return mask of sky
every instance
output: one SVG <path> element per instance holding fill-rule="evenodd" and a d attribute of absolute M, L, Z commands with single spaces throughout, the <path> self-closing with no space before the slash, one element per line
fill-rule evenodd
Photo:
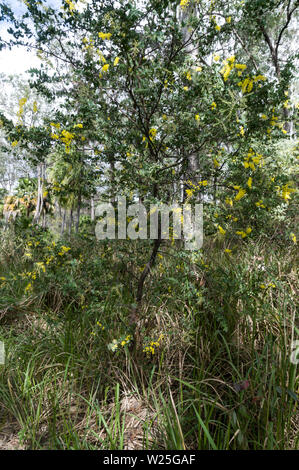
<path fill-rule="evenodd" d="M 39 66 L 41 62 L 37 57 L 35 52 L 29 52 L 23 47 L 15 47 L 10 50 L 6 49 L 0 51 L 0 73 L 4 73 L 8 75 L 13 74 L 21 74 L 27 77 L 26 70 Z M 12 8 L 16 16 L 22 15 L 26 10 L 23 0 L 6 0 L 5 3 Z M 0 22 L 0 35 L 4 40 L 9 38 L 7 31 L 9 24 L 5 22 Z M 47 5 L 54 7 L 59 8 L 60 4 L 60 0 L 47 0 Z"/>

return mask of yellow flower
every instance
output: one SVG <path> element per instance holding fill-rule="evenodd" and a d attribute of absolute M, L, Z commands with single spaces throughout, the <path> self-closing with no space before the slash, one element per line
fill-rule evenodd
<path fill-rule="evenodd" d="M 288 183 L 282 187 L 281 193 L 281 197 L 286 201 L 287 201 L 291 198 L 290 195 L 292 192 L 296 192 L 294 191 L 296 190 L 290 187 L 289 188 L 289 183 Z"/>
<path fill-rule="evenodd" d="M 102 68 L 102 72 L 107 72 L 109 68 L 109 64 L 105 64 Z"/>
<path fill-rule="evenodd" d="M 248 187 L 251 189 L 252 185 L 252 179 L 250 176 L 247 182 Z"/>
<path fill-rule="evenodd" d="M 222 28 L 218 25 L 215 26 L 216 31 L 218 31 L 218 33 L 221 29 Z"/>
<path fill-rule="evenodd" d="M 157 131 L 157 129 L 155 128 L 151 128 L 149 131 L 150 140 L 152 140 L 156 137 Z"/>
<path fill-rule="evenodd" d="M 25 293 L 31 290 L 32 290 L 32 284 L 30 283 L 26 286 L 25 291 Z"/>
<path fill-rule="evenodd" d="M 192 197 L 194 190 L 190 189 L 186 189 L 186 194 L 188 198 Z"/>
<path fill-rule="evenodd" d="M 180 7 L 183 9 L 187 7 L 189 5 L 190 1 L 191 0 L 181 0 L 180 3 Z"/>
<path fill-rule="evenodd" d="M 213 159 L 214 167 L 216 169 L 220 167 L 220 164 L 216 158 Z"/>
<path fill-rule="evenodd" d="M 236 196 L 235 195 L 235 200 L 238 201 L 245 196 L 246 192 L 244 189 L 240 188 Z"/>
<path fill-rule="evenodd" d="M 290 234 L 291 239 L 295 245 L 296 244 L 297 244 L 296 236 L 293 232 Z"/>
<path fill-rule="evenodd" d="M 62 245 L 61 250 L 58 254 L 58 255 L 62 256 L 66 253 L 72 248 L 69 247 L 63 246 Z"/>
<path fill-rule="evenodd" d="M 231 23 L 231 16 L 230 16 L 226 18 L 226 21 L 228 24 Z"/>
<path fill-rule="evenodd" d="M 254 81 L 266 81 L 267 79 L 266 77 L 262 75 L 259 75 L 254 77 Z"/>
<path fill-rule="evenodd" d="M 190 89 L 186 86 L 183 87 L 184 91 L 188 91 Z"/>
<path fill-rule="evenodd" d="M 197 114 L 196 113 L 195 118 L 197 121 L 200 121 L 200 116 L 201 115 Z"/>
<path fill-rule="evenodd" d="M 114 61 L 114 64 L 112 65 L 117 66 L 120 59 L 119 57 L 116 57 Z"/>
<path fill-rule="evenodd" d="M 107 33 L 99 32 L 98 34 L 99 38 L 103 39 L 104 40 L 108 39 L 108 40 L 110 39 L 112 34 L 111 33 Z"/>
<path fill-rule="evenodd" d="M 226 231 L 227 230 L 225 230 L 219 225 L 218 224 L 218 229 L 221 234 L 224 235 L 225 235 Z"/>
<path fill-rule="evenodd" d="M 187 80 L 191 81 L 192 79 L 192 77 L 190 71 L 188 71 L 187 73 L 186 71 L 186 76 Z"/>
<path fill-rule="evenodd" d="M 249 234 L 253 231 L 252 230 L 249 226 L 246 230 L 246 233 Z"/>
<path fill-rule="evenodd" d="M 242 238 L 244 238 L 248 235 L 243 231 L 236 231 L 236 234 L 242 236 Z"/>
<path fill-rule="evenodd" d="M 73 14 L 74 9 L 75 11 L 75 6 L 73 2 L 70 0 L 65 0 L 69 7 L 70 12 Z"/>
<path fill-rule="evenodd" d="M 11 145 L 13 146 L 11 147 L 14 147 L 18 145 L 18 141 L 13 141 Z"/>
<path fill-rule="evenodd" d="M 255 203 L 257 207 L 265 208 L 265 205 L 264 205 L 262 200 L 259 201 Z"/>
<path fill-rule="evenodd" d="M 214 101 L 211 105 L 211 109 L 214 110 L 216 109 L 217 105 Z"/>
<path fill-rule="evenodd" d="M 58 129 L 60 128 L 60 123 L 57 123 L 51 122 L 50 125 Z"/>
<path fill-rule="evenodd" d="M 214 57 L 214 61 L 217 62 L 220 60 L 220 56 L 219 55 L 215 55 Z"/>
<path fill-rule="evenodd" d="M 231 254 L 232 252 L 232 250 L 228 249 L 223 250 L 225 251 L 225 253 Z"/>

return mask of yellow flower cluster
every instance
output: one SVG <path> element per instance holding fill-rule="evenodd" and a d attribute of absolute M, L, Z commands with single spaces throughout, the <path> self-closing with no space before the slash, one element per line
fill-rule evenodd
<path fill-rule="evenodd" d="M 18 123 L 20 123 L 22 122 L 22 118 L 24 111 L 24 107 L 27 101 L 27 98 L 23 98 L 19 100 L 19 111 L 17 113 L 18 119 Z"/>
<path fill-rule="evenodd" d="M 297 243 L 296 235 L 292 232 L 290 234 L 291 240 L 292 240 L 294 244 L 298 244 Z"/>
<path fill-rule="evenodd" d="M 157 341 L 151 341 L 148 345 L 144 347 L 143 352 L 144 352 L 148 355 L 154 355 L 155 353 L 155 348 L 158 348 L 160 345 L 160 343 L 164 337 L 164 336 L 165 335 L 161 334 L 158 339 Z"/>
<path fill-rule="evenodd" d="M 98 34 L 99 38 L 104 39 L 102 40 L 107 40 L 105 39 L 109 40 L 110 39 L 112 35 L 111 33 L 107 33 L 99 32 Z"/>
<path fill-rule="evenodd" d="M 262 284 L 260 286 L 260 288 L 265 289 L 272 288 L 270 287 L 274 288 L 277 286 L 273 283 L 271 282 L 267 284 L 268 285 Z"/>
<path fill-rule="evenodd" d="M 286 201 L 287 201 L 292 198 L 291 197 L 290 194 L 297 191 L 296 190 L 288 185 L 291 183 L 288 183 L 282 186 L 283 187 L 278 186 L 276 187 L 277 191 L 277 192 L 280 196 L 282 198 Z"/>
<path fill-rule="evenodd" d="M 243 189 L 239 186 L 234 186 L 234 189 L 238 190 L 238 192 L 235 197 L 235 200 L 238 201 L 246 195 L 246 190 Z"/>
<path fill-rule="evenodd" d="M 223 62 L 224 66 L 221 70 L 220 72 L 223 76 L 224 81 L 227 81 L 230 74 L 233 69 L 234 69 L 235 65 L 235 56 L 231 56 L 231 57 L 227 59 Z"/>
<path fill-rule="evenodd" d="M 251 79 L 248 75 L 243 81 L 238 82 L 238 86 L 242 87 L 242 92 L 243 94 L 251 92 L 253 88 L 253 84 L 260 81 L 265 81 L 266 79 L 266 77 L 262 75 L 256 75 L 258 76 L 253 76 Z"/>
<path fill-rule="evenodd" d="M 181 0 L 180 2 L 180 6 L 183 10 L 184 9 L 189 5 L 190 1 L 191 0 Z"/>
<path fill-rule="evenodd" d="M 220 225 L 218 225 L 218 229 L 221 235 L 225 235 L 226 231 L 227 230 L 223 229 Z"/>
<path fill-rule="evenodd" d="M 262 166 L 263 162 L 263 156 L 260 154 L 254 152 L 252 148 L 250 148 L 246 158 L 245 159 L 243 163 L 243 164 L 246 169 L 249 168 L 253 171 L 257 170 L 256 169 L 255 165 L 260 166 L 258 167 Z"/>
<path fill-rule="evenodd" d="M 68 5 L 69 10 L 73 16 L 73 12 L 77 9 L 76 8 L 74 4 L 71 0 L 65 0 Z"/>
<path fill-rule="evenodd" d="M 242 237 L 243 238 L 244 238 L 252 232 L 252 230 L 249 226 L 246 230 L 247 231 L 236 231 L 236 234 Z"/>
<path fill-rule="evenodd" d="M 117 350 L 119 347 L 119 346 L 123 347 L 127 345 L 132 339 L 132 335 L 127 335 L 124 339 L 118 340 L 114 339 L 111 341 L 113 342 L 108 345 L 108 349 L 109 349 L 113 352 Z"/>
<path fill-rule="evenodd" d="M 101 72 L 105 72 L 104 73 L 108 71 L 109 69 L 109 64 L 104 64 L 106 65 L 103 65 L 101 70 L 103 71 Z"/>
<path fill-rule="evenodd" d="M 186 190 L 187 200 L 188 200 L 192 197 L 195 192 L 201 190 L 202 187 L 204 187 L 208 186 L 208 182 L 207 180 L 199 181 L 197 185 L 190 180 L 189 179 L 186 183 L 194 189 L 188 189 Z"/>
<path fill-rule="evenodd" d="M 62 256 L 66 253 L 72 248 L 69 247 L 63 246 L 62 245 L 61 250 L 58 254 L 60 256 Z"/>
<path fill-rule="evenodd" d="M 154 139 L 155 139 L 157 133 L 157 129 L 155 128 L 151 128 L 149 131 L 149 138 L 152 142 L 153 140 Z"/>
<path fill-rule="evenodd" d="M 262 200 L 260 200 L 254 204 L 257 205 L 255 206 L 262 208 L 266 208 L 266 206 L 264 205 Z"/>

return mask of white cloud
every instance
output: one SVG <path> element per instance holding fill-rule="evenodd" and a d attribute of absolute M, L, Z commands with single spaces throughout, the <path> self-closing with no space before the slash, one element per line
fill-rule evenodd
<path fill-rule="evenodd" d="M 7 74 L 5 75 L 16 74 L 24 74 L 28 69 L 40 66 L 41 62 L 34 52 L 27 51 L 25 47 L 13 47 L 11 50 L 7 49 L 0 51 L 0 72 Z"/>

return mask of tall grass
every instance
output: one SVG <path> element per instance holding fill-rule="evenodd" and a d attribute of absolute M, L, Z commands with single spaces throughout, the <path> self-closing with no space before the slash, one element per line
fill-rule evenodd
<path fill-rule="evenodd" d="M 287 247 L 275 251 L 260 241 L 239 246 L 229 255 L 215 245 L 209 249 L 209 263 L 205 259 L 205 252 L 197 260 L 181 255 L 171 246 L 163 246 L 156 265 L 147 281 L 145 297 L 136 325 L 132 326 L 128 320 L 138 276 L 144 260 L 144 253 L 138 244 L 110 246 L 105 244 L 94 246 L 75 239 L 70 244 L 71 249 L 59 264 L 51 265 L 35 279 L 33 291 L 25 294 L 26 281 L 19 274 L 33 269 L 34 263 L 40 260 L 43 248 L 38 247 L 29 260 L 24 257 L 24 247 L 8 239 L 3 245 L 0 275 L 8 280 L 1 287 L 0 318 L 0 340 L 5 342 L 7 357 L 0 376 L 0 431 L 7 422 L 16 422 L 19 430 L 18 439 L 28 449 L 298 449 L 298 375 L 296 365 L 290 361 L 291 342 L 298 337 L 296 310 L 296 277 L 294 267 L 295 248 Z M 129 334 L 133 340 L 121 344 Z M 153 343 L 154 352 L 144 349 Z"/>

